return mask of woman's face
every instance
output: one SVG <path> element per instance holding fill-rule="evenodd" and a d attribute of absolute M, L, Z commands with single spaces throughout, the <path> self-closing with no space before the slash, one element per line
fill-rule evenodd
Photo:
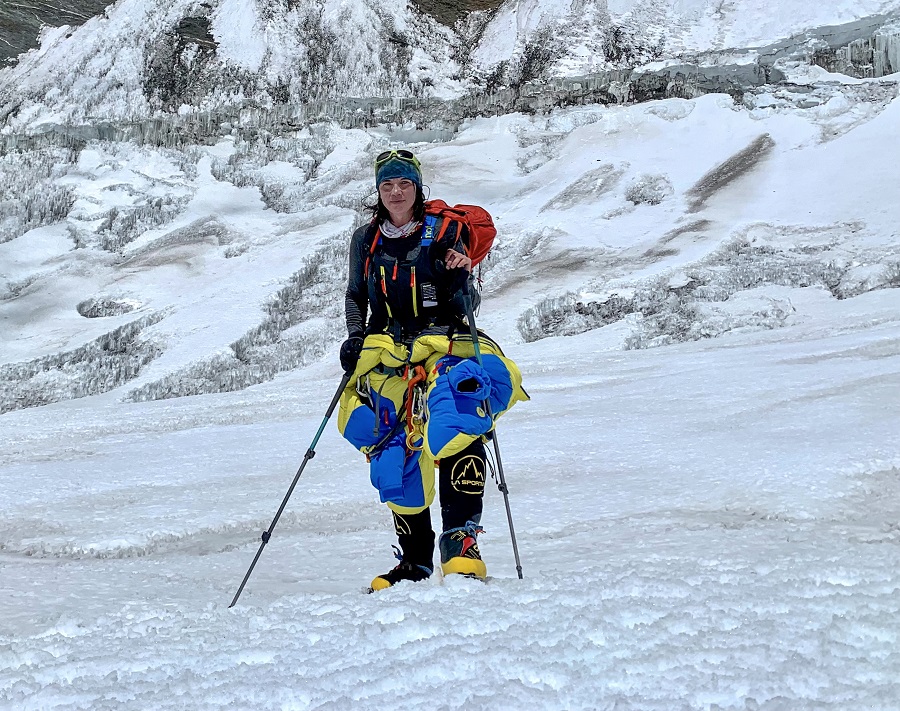
<path fill-rule="evenodd" d="M 384 180 L 378 187 L 380 199 L 390 214 L 392 222 L 399 226 L 409 221 L 413 215 L 413 207 L 416 196 L 416 184 L 410 180 L 402 178 Z"/>

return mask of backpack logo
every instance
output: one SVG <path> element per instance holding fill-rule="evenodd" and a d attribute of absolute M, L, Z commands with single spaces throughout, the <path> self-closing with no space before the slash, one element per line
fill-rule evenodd
<path fill-rule="evenodd" d="M 425 225 L 423 233 L 422 242 L 427 244 L 434 240 L 434 233 L 436 224 L 436 220 L 432 219 L 429 220 L 427 219 L 424 224 Z"/>

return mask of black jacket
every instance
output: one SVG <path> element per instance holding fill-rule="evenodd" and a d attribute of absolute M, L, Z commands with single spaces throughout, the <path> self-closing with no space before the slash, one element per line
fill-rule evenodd
<path fill-rule="evenodd" d="M 458 330 L 464 327 L 466 289 L 473 295 L 473 307 L 478 303 L 472 276 L 463 269 L 448 270 L 443 261 L 449 248 L 466 254 L 467 228 L 452 220 L 441 240 L 423 241 L 424 226 L 406 238 L 386 238 L 380 235 L 375 224 L 363 225 L 355 231 L 350 244 L 348 285 L 345 296 L 346 323 L 349 334 L 389 333 L 397 342 L 409 342 L 425 330 L 440 332 Z"/>

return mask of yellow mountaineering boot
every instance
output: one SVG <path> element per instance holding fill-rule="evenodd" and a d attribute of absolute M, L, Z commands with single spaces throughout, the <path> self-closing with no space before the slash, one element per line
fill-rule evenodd
<path fill-rule="evenodd" d="M 390 587 L 404 580 L 418 582 L 426 579 L 431 576 L 432 571 L 424 566 L 417 565 L 407 561 L 402 561 L 397 566 L 387 573 L 374 578 L 370 586 L 370 592 L 374 592 L 380 590 Z"/>
<path fill-rule="evenodd" d="M 442 533 L 439 540 L 439 546 L 441 557 L 441 564 L 443 575 L 459 574 L 482 579 L 486 578 L 486 567 L 481 557 L 476 538 L 478 533 L 484 531 L 478 524 L 469 520 L 464 527 L 450 529 Z"/>
<path fill-rule="evenodd" d="M 373 579 L 370 588 L 370 592 L 385 589 L 405 580 L 416 582 L 423 581 L 430 577 L 433 571 L 434 535 L 431 524 L 430 511 L 427 507 L 421 512 L 413 514 L 400 514 L 393 512 L 394 524 L 401 550 L 394 546 L 395 556 L 401 562 L 390 571 Z"/>

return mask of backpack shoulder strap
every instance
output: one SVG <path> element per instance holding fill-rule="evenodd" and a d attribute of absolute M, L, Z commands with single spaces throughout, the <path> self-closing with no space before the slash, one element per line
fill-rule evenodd
<path fill-rule="evenodd" d="M 424 223 L 425 225 L 423 232 L 422 244 L 428 246 L 434 241 L 439 241 L 443 239 L 450 225 L 453 223 L 461 224 L 458 220 L 446 215 L 438 215 L 430 214 L 425 217 Z"/>
<path fill-rule="evenodd" d="M 380 227 L 377 227 L 371 241 L 371 243 L 367 251 L 366 259 L 364 269 L 364 279 L 368 280 L 370 266 L 372 257 L 381 239 L 381 232 Z"/>
<path fill-rule="evenodd" d="M 460 224 L 460 221 L 452 216 L 444 213 L 432 213 L 425 216 L 424 223 L 423 238 L 422 243 L 427 246 L 433 241 L 439 241 L 443 239 L 451 223 L 454 222 Z"/>
<path fill-rule="evenodd" d="M 438 240 L 441 240 L 444 236 L 452 220 L 445 217 L 442 220 L 442 224 L 437 237 Z"/>

